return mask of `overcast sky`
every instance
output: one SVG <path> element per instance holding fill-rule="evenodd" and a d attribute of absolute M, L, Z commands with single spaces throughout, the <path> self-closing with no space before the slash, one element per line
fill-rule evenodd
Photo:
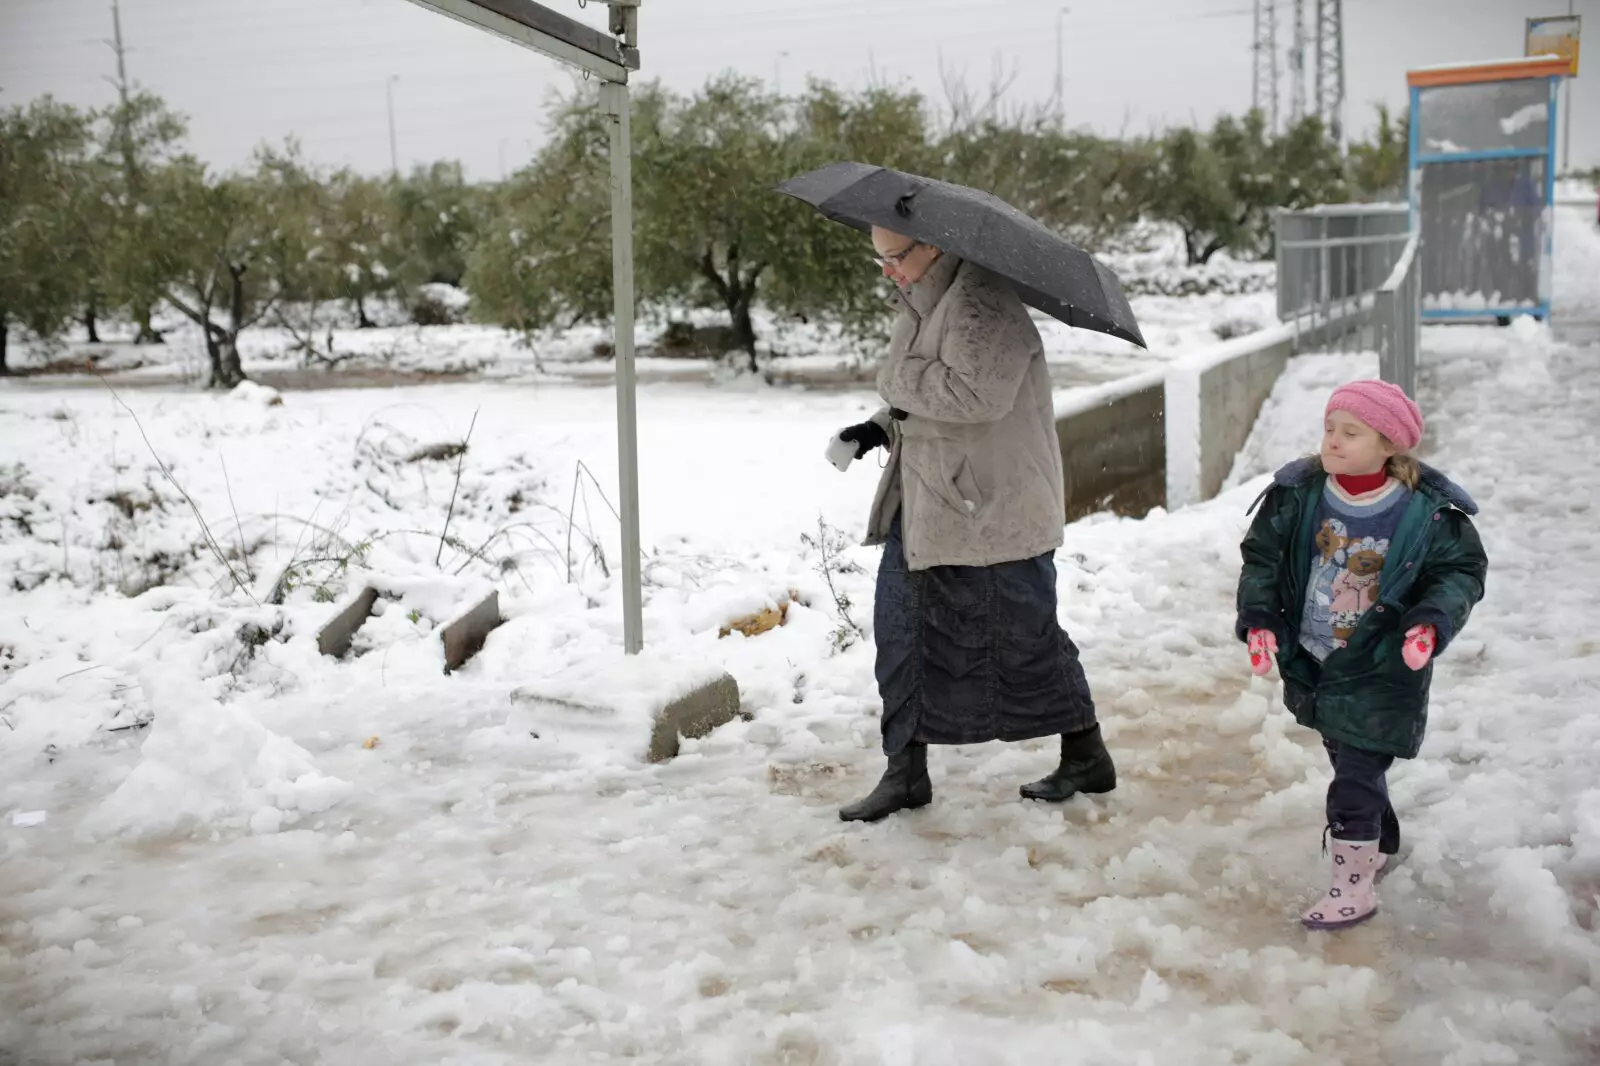
<path fill-rule="evenodd" d="M 259 142 L 295 135 L 317 160 L 378 173 L 390 162 L 385 89 L 392 75 L 399 165 L 440 158 L 460 159 L 474 176 L 493 177 L 524 163 L 539 142 L 549 92 L 571 85 L 571 75 L 551 61 L 399 0 L 121 0 L 129 75 L 188 115 L 194 151 L 221 167 L 241 164 Z M 1046 102 L 1055 79 L 1058 2 L 1038 0 L 643 0 L 640 19 L 644 74 L 687 92 L 729 68 L 797 90 L 808 74 L 856 87 L 876 79 L 909 84 L 941 100 L 940 59 L 976 89 L 989 85 L 995 65 L 1017 72 L 1009 97 L 1016 104 Z M 1251 103 L 1252 0 L 1069 0 L 1062 19 L 1066 120 L 1105 133 L 1211 120 L 1221 112 L 1243 112 Z M 1521 55 L 1524 16 L 1564 13 L 1569 0 L 1344 0 L 1349 124 L 1365 130 L 1376 101 L 1405 104 L 1405 71 L 1410 67 Z M 23 102 L 46 91 L 74 103 L 101 105 L 112 101 L 111 0 L 0 0 L 0 104 Z M 1576 0 L 1591 33 L 1587 74 L 1574 83 L 1573 163 L 1600 166 L 1600 0 Z M 597 1 L 547 0 L 547 7 L 602 25 L 605 7 Z M 1280 48 L 1288 49 L 1291 2 L 1280 0 Z"/>

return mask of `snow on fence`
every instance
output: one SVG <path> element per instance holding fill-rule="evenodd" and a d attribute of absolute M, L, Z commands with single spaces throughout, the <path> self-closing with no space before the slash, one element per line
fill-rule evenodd
<path fill-rule="evenodd" d="M 1380 355 L 1380 376 L 1385 380 L 1401 386 L 1408 395 L 1415 396 L 1417 355 L 1420 344 L 1421 316 L 1421 271 L 1418 256 L 1418 234 L 1413 232 L 1391 274 L 1375 295 L 1373 330 L 1375 343 Z"/>

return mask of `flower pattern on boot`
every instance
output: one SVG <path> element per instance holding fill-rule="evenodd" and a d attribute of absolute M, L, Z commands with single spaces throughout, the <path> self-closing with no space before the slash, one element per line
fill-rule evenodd
<path fill-rule="evenodd" d="M 1302 915 L 1302 922 L 1308 929 L 1330 931 L 1351 927 L 1372 917 L 1379 909 L 1374 884 L 1378 871 L 1385 863 L 1377 841 L 1352 842 L 1335 839 L 1331 842 L 1332 858 L 1331 884 L 1327 893 Z"/>

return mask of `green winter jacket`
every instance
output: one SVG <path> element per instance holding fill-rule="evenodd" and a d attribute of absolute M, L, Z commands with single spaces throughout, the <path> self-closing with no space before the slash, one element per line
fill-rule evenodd
<path fill-rule="evenodd" d="M 1243 567 L 1238 592 L 1237 636 L 1246 641 L 1250 629 L 1267 629 L 1276 635 L 1286 705 L 1300 723 L 1332 739 L 1375 752 L 1406 758 L 1416 757 L 1425 732 L 1432 663 L 1413 672 L 1402 659 L 1403 636 L 1412 626 L 1427 623 L 1437 628 L 1436 660 L 1460 631 L 1483 594 L 1488 560 L 1469 516 L 1478 510 L 1469 495 L 1439 472 L 1425 466 L 1423 479 L 1401 519 L 1379 580 L 1378 603 L 1364 615 L 1346 647 L 1334 650 L 1321 664 L 1298 643 L 1314 544 L 1314 519 L 1327 479 L 1317 459 L 1310 457 L 1284 467 L 1257 503 L 1265 501 L 1242 544 Z"/>

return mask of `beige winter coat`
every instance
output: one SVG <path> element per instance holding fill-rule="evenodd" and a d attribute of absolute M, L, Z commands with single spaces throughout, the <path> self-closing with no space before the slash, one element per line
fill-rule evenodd
<path fill-rule="evenodd" d="M 882 544 L 899 510 L 906 558 L 913 571 L 941 565 L 984 566 L 1030 558 L 1061 546 L 1065 516 L 1062 460 L 1054 423 L 1052 391 L 1039 333 L 1010 283 L 981 267 L 944 254 L 906 294 L 895 294 L 900 310 L 877 380 L 878 392 L 889 406 L 872 417 L 890 433 L 891 451 L 869 518 L 867 544 Z M 890 417 L 889 407 L 908 413 L 902 421 Z"/>

